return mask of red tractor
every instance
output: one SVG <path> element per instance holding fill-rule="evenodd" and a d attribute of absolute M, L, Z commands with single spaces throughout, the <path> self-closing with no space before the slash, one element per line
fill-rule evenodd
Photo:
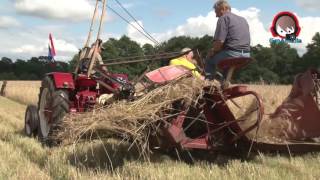
<path fill-rule="evenodd" d="M 74 73 L 53 72 L 45 75 L 41 84 L 39 96 L 38 107 L 32 105 L 28 106 L 25 116 L 25 133 L 29 136 L 38 136 L 41 141 L 46 144 L 52 144 L 53 142 L 52 136 L 58 129 L 59 123 L 67 113 L 75 113 L 91 111 L 96 105 L 105 105 L 110 100 L 122 100 L 124 99 L 130 101 L 135 99 L 135 87 L 133 83 L 129 81 L 127 74 L 122 74 L 109 72 L 106 67 L 113 63 L 105 64 L 104 65 L 101 59 L 100 52 L 102 41 L 98 39 L 91 48 L 86 47 L 80 51 L 78 64 Z M 166 73 L 170 72 L 170 75 L 177 77 L 189 72 L 176 67 L 171 67 L 169 68 L 160 68 L 157 73 Z M 155 83 L 164 83 L 165 79 L 153 76 L 155 75 L 154 71 L 143 75 L 137 79 L 140 79 L 145 76 Z M 166 58 L 173 58 L 180 55 L 179 53 L 171 53 L 164 55 L 160 55 L 158 59 Z M 95 63 L 99 61 L 99 65 Z M 171 74 L 175 71 L 175 75 Z M 133 60 L 128 63 L 134 62 Z M 168 78 L 167 81 L 172 79 Z"/>
<path fill-rule="evenodd" d="M 132 99 L 134 92 L 134 88 L 128 80 L 128 76 L 124 74 L 105 74 L 105 77 L 89 77 L 84 74 L 80 74 L 74 75 L 70 73 L 64 73 L 54 72 L 46 75 L 42 81 L 39 96 L 38 109 L 34 106 L 29 106 L 26 111 L 25 128 L 26 135 L 38 135 L 40 140 L 44 142 L 50 141 L 50 136 L 56 129 L 55 125 L 62 120 L 63 117 L 68 113 L 84 112 L 92 110 L 97 103 L 99 96 L 103 94 L 112 94 L 118 99 Z"/>
<path fill-rule="evenodd" d="M 67 113 L 74 113 L 90 111 L 104 98 L 111 98 L 115 100 L 125 99 L 130 101 L 135 99 L 135 87 L 128 79 L 128 75 L 107 72 L 106 64 L 92 65 L 97 59 L 81 58 L 75 73 L 63 73 L 55 72 L 47 74 L 42 81 L 39 97 L 38 108 L 34 106 L 28 106 L 25 117 L 25 131 L 28 136 L 38 136 L 41 141 L 46 144 L 51 145 L 56 143 L 52 137 L 59 129 L 59 123 Z M 229 138 L 230 143 L 234 143 L 238 138 L 242 138 L 246 133 L 254 129 L 262 118 L 263 112 L 262 104 L 258 95 L 254 92 L 247 90 L 245 86 L 237 86 L 229 88 L 228 85 L 234 70 L 239 68 L 250 62 L 251 59 L 245 58 L 236 58 L 223 61 L 218 65 L 222 69 L 229 69 L 226 81 L 223 84 L 222 93 L 209 93 L 211 88 L 205 89 L 206 95 L 206 99 L 211 99 L 203 102 L 204 106 L 195 112 L 203 111 L 205 116 L 207 127 L 201 131 L 202 134 L 198 137 L 189 138 L 184 128 L 189 123 L 185 121 L 187 112 L 182 111 L 181 115 L 173 120 L 163 129 L 166 135 L 166 139 L 170 140 L 172 146 L 178 145 L 184 148 L 192 148 L 209 149 L 214 148 L 212 143 L 214 135 L 218 129 L 233 128 L 235 133 L 240 137 L 235 137 L 230 134 L 225 136 Z M 257 115 L 255 123 L 246 129 L 238 128 L 237 121 L 230 110 L 225 104 L 226 100 L 231 100 L 238 97 L 247 95 L 253 95 L 257 103 L 257 108 L 255 111 Z M 170 67 L 166 66 L 142 75 L 154 84 L 163 84 L 188 73 L 189 72 L 178 67 Z M 93 51 L 92 48 L 87 48 L 83 50 Z M 80 57 L 82 57 L 83 49 L 80 53 Z M 213 106 L 212 102 L 219 102 Z M 95 43 L 99 46 L 102 43 Z M 100 56 L 98 53 L 95 57 Z M 224 125 L 216 125 L 220 123 Z"/>

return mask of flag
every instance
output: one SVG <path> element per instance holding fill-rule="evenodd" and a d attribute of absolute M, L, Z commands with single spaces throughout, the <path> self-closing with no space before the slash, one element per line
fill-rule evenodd
<path fill-rule="evenodd" d="M 51 33 L 49 35 L 49 41 L 50 41 L 48 45 L 48 56 L 49 60 L 54 60 L 54 56 L 56 56 L 56 55 L 53 39 Z"/>

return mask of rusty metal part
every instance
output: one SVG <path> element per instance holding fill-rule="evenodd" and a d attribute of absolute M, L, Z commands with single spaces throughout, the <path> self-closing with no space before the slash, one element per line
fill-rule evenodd
<path fill-rule="evenodd" d="M 119 81 L 113 77 L 111 76 L 106 72 L 102 70 L 102 68 L 97 67 L 93 69 L 103 77 L 109 80 L 114 83 L 117 83 L 123 86 L 127 86 L 129 84 Z"/>
<path fill-rule="evenodd" d="M 108 66 L 117 65 L 128 64 L 144 62 L 151 61 L 160 61 L 164 60 L 173 59 L 184 55 L 179 52 L 174 52 L 172 53 L 164 53 L 153 55 L 142 56 L 138 56 L 126 58 L 118 58 L 106 60 L 104 60 L 104 64 L 101 66 Z"/>
<path fill-rule="evenodd" d="M 312 93 L 314 100 L 316 103 L 318 107 L 319 110 L 320 108 L 320 78 L 318 74 L 317 73 L 313 73 L 312 76 L 312 78 L 314 86 L 314 91 L 313 89 Z"/>
<path fill-rule="evenodd" d="M 109 85 L 104 82 L 100 80 L 96 80 L 100 85 L 112 92 L 112 93 L 117 94 L 120 92 L 116 90 Z"/>
<path fill-rule="evenodd" d="M 250 142 L 250 139 L 245 135 L 249 132 L 256 128 L 262 119 L 263 113 L 264 112 L 262 102 L 260 96 L 256 93 L 252 91 L 247 90 L 246 86 L 238 86 L 226 89 L 221 93 L 210 91 L 211 87 L 206 87 L 204 90 L 207 92 L 204 97 L 205 105 L 201 106 L 206 117 L 207 131 L 203 134 L 196 138 L 192 138 L 188 137 L 185 133 L 185 129 L 183 129 L 183 125 L 185 122 L 186 114 L 183 112 L 173 120 L 171 122 L 167 129 L 165 129 L 165 133 L 172 143 L 178 145 L 183 148 L 190 149 L 200 149 L 213 150 L 217 149 L 223 145 L 229 146 L 235 144 L 239 140 Z M 236 119 L 229 108 L 225 103 L 225 99 L 233 99 L 239 97 L 246 96 L 249 95 L 253 95 L 257 100 L 257 115 L 256 120 L 254 124 L 245 129 L 241 128 L 238 123 L 243 120 Z"/>
<path fill-rule="evenodd" d="M 319 78 L 319 73 L 315 70 L 308 70 L 307 72 L 297 75 L 291 91 L 289 95 L 286 99 L 281 106 L 279 106 L 276 110 L 271 116 L 271 126 L 273 122 L 274 123 L 284 122 L 289 125 L 283 130 L 286 136 L 286 140 L 299 140 L 308 138 L 319 137 L 320 135 L 320 122 L 319 124 L 320 111 L 318 101 L 318 97 L 319 91 L 317 85 L 314 81 L 315 81 L 315 77 Z"/>

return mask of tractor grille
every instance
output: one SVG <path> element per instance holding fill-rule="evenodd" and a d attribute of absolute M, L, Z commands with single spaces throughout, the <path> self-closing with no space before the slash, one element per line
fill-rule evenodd
<path fill-rule="evenodd" d="M 312 78 L 314 86 L 314 90 L 312 91 L 312 95 L 317 105 L 319 110 L 320 110 L 320 83 L 319 74 L 315 73 L 313 75 L 312 73 Z"/>

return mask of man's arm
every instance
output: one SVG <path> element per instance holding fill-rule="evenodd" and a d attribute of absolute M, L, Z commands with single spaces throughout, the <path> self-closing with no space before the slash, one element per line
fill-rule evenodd
<path fill-rule="evenodd" d="M 207 56 L 207 57 L 211 57 L 218 53 L 219 52 L 223 49 L 223 42 L 219 40 L 217 40 L 213 42 L 213 47 L 209 52 Z"/>
<path fill-rule="evenodd" d="M 223 49 L 224 42 L 227 36 L 228 30 L 227 19 L 226 21 L 225 17 L 220 17 L 217 22 L 217 25 L 214 37 L 213 47 L 211 51 L 210 53 L 209 51 L 209 57 L 212 56 L 217 53 Z"/>

